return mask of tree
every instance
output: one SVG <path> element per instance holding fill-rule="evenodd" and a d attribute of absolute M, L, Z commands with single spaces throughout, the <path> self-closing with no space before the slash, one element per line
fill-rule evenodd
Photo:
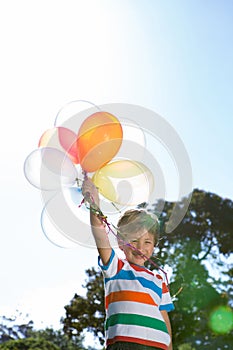
<path fill-rule="evenodd" d="M 159 250 L 155 260 L 155 263 L 164 262 L 172 268 L 172 276 L 170 285 L 171 295 L 174 295 L 175 310 L 170 315 L 173 329 L 174 349 L 207 349 L 211 348 L 228 349 L 233 348 L 231 330 L 220 334 L 210 327 L 210 313 L 219 305 L 233 305 L 233 292 L 232 281 L 233 267 L 229 260 L 233 250 L 232 236 L 233 232 L 233 202 L 228 199 L 223 199 L 215 194 L 195 189 L 192 194 L 192 199 L 185 217 L 176 229 L 168 235 L 162 229 Z M 102 277 L 100 272 L 92 269 L 86 271 L 89 279 L 86 285 L 87 291 L 86 298 L 75 295 L 70 304 L 65 307 L 67 316 L 63 319 L 64 330 L 68 335 L 79 334 L 85 329 L 94 333 L 103 343 L 104 302 Z M 182 210 L 185 198 L 178 203 L 166 202 L 160 217 L 164 228 L 168 222 L 175 204 L 177 205 L 177 210 Z M 147 210 L 156 213 L 161 206 L 159 201 Z M 177 292 L 182 286 L 182 292 L 175 296 Z M 150 269 L 155 267 L 149 264 Z"/>
<path fill-rule="evenodd" d="M 48 341 L 44 339 L 24 338 L 26 339 L 11 340 L 0 344 L 0 349 L 3 350 L 59 350 L 59 347 Z"/>
<path fill-rule="evenodd" d="M 76 335 L 80 336 L 84 329 L 92 333 L 99 338 L 100 343 L 103 344 L 104 340 L 104 322 L 105 316 L 104 301 L 104 297 L 103 280 L 101 272 L 91 268 L 86 271 L 88 278 L 87 284 L 83 287 L 87 289 L 86 297 L 75 294 L 70 304 L 65 306 L 66 313 L 66 317 L 62 319 L 64 332 L 70 337 L 72 337 Z"/>
<path fill-rule="evenodd" d="M 54 330 L 51 328 L 47 328 L 43 330 L 35 330 L 33 327 L 33 321 L 26 322 L 22 324 L 17 324 L 17 317 L 9 318 L 2 316 L 0 326 L 0 349 L 26 349 L 40 349 L 57 350 L 55 349 L 64 350 L 85 350 L 82 344 L 83 338 L 78 336 L 73 337 L 69 337 L 61 330 Z"/>
<path fill-rule="evenodd" d="M 22 315 L 17 311 L 17 316 L 13 317 L 0 316 L 0 343 L 10 340 L 12 340 L 24 338 L 29 337 L 30 332 L 33 328 L 33 322 L 31 319 L 30 321 L 19 324 L 17 322 L 17 317 Z"/>
<path fill-rule="evenodd" d="M 35 339 L 40 340 L 42 339 L 50 342 L 57 346 L 60 350 L 85 350 L 85 349 L 82 344 L 82 342 L 83 338 L 79 336 L 72 337 L 68 337 L 62 330 L 55 330 L 51 328 L 47 328 L 43 330 L 32 330 L 30 333 L 31 338 Z"/>
<path fill-rule="evenodd" d="M 198 190 L 193 190 L 192 199 L 188 211 L 180 224 L 171 234 L 163 235 L 160 244 L 160 249 L 157 257 L 172 267 L 173 271 L 170 287 L 172 296 L 182 284 L 183 290 L 175 299 L 175 311 L 171 313 L 171 320 L 173 329 L 175 349 L 180 345 L 189 343 L 192 347 L 200 349 L 210 349 L 214 343 L 220 349 L 229 349 L 233 346 L 230 334 L 215 334 L 210 326 L 210 315 L 217 305 L 233 305 L 232 282 L 232 265 L 226 262 L 232 253 L 233 249 L 232 241 L 233 225 L 233 202 L 227 199 L 224 199 L 214 194 Z M 167 202 L 162 213 L 162 218 L 165 224 L 169 219 L 174 203 Z M 177 204 L 182 210 L 183 201 Z M 155 203 L 153 210 L 155 211 L 159 203 Z M 211 270 L 207 268 L 207 263 L 211 266 Z"/>

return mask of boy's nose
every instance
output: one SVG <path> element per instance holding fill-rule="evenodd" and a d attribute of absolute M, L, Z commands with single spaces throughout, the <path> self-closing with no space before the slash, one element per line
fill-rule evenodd
<path fill-rule="evenodd" d="M 143 246 L 141 242 L 139 240 L 137 243 L 137 249 L 140 250 L 144 247 Z"/>

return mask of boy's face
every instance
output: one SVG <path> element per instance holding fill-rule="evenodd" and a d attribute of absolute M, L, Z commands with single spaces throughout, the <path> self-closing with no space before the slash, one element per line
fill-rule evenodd
<path fill-rule="evenodd" d="M 132 238 L 131 236 L 128 241 L 133 248 L 127 245 L 124 245 L 120 247 L 123 251 L 125 254 L 127 260 L 131 263 L 132 263 L 143 266 L 146 261 L 152 256 L 154 248 L 154 244 L 155 242 L 153 234 L 150 233 L 145 229 L 134 234 Z"/>

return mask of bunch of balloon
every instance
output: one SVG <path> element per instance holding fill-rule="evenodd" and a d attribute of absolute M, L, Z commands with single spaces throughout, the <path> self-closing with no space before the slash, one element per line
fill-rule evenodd
<path fill-rule="evenodd" d="M 41 226 L 46 237 L 53 243 L 59 246 L 68 247 L 81 243 L 86 246 L 95 246 L 89 227 L 89 206 L 79 206 L 83 202 L 82 189 L 82 183 L 84 176 L 90 176 L 99 190 L 101 197 L 101 206 L 104 213 L 109 214 L 113 214 L 112 206 L 118 210 L 117 215 L 122 208 L 139 204 L 146 200 L 151 192 L 154 185 L 152 174 L 147 166 L 140 161 L 130 159 L 123 149 L 123 155 L 119 156 L 119 151 L 124 141 L 123 134 L 124 126 L 116 116 L 108 112 L 99 110 L 87 116 L 81 123 L 78 114 L 74 124 L 76 131 L 63 126 L 56 126 L 44 132 L 39 140 L 38 147 L 26 159 L 24 165 L 24 175 L 31 184 L 41 190 L 44 206 L 41 216 Z M 77 128 L 78 123 L 82 124 Z"/>
<path fill-rule="evenodd" d="M 89 224 L 88 211 L 84 206 L 80 207 L 82 196 L 80 184 L 83 173 L 95 171 L 108 162 L 115 156 L 121 144 L 123 134 L 121 125 L 118 119 L 110 113 L 104 112 L 96 112 L 85 119 L 81 125 L 77 135 L 74 131 L 62 126 L 56 126 L 44 132 L 40 138 L 38 144 L 38 148 L 29 154 L 24 163 L 24 175 L 31 185 L 41 190 L 42 198 L 45 204 L 41 216 L 41 223 L 42 229 L 46 237 L 53 243 L 59 246 L 65 247 L 69 247 L 77 243 L 82 243 L 85 245 L 92 245 L 90 238 L 82 239 L 77 234 L 76 227 L 82 223 L 82 230 L 85 234 L 85 225 Z"/>

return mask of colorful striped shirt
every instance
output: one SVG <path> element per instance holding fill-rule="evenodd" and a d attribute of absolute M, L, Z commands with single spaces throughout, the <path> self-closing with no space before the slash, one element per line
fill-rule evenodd
<path fill-rule="evenodd" d="M 170 336 L 160 310 L 172 311 L 174 308 L 166 282 L 164 277 L 157 273 L 155 273 L 142 266 L 131 264 L 126 260 L 119 259 L 113 249 L 108 265 L 103 265 L 99 257 L 99 266 L 101 267 L 104 277 L 106 317 L 105 326 L 106 346 L 113 344 L 118 341 L 135 343 L 163 349 L 167 349 L 170 342 Z"/>

